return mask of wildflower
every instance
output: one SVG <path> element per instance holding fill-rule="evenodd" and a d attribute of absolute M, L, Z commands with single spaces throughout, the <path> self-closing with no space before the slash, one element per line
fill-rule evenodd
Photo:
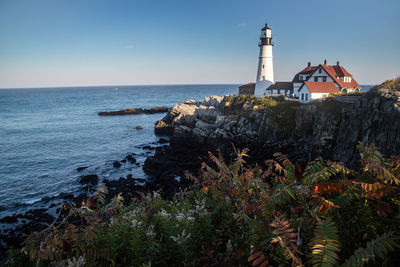
<path fill-rule="evenodd" d="M 151 226 L 147 229 L 146 236 L 151 237 L 153 237 L 155 235 L 154 230 L 154 225 L 149 225 Z"/>
<path fill-rule="evenodd" d="M 72 259 L 68 259 L 68 265 L 66 266 L 71 267 L 80 267 L 85 265 L 86 261 L 85 262 L 85 257 L 83 256 L 79 256 L 78 258 L 74 257 Z"/>
<path fill-rule="evenodd" d="M 169 218 L 170 216 L 170 215 L 166 210 L 162 209 L 161 210 L 159 214 L 161 217 L 165 218 Z"/>
<path fill-rule="evenodd" d="M 185 217 L 183 213 L 178 213 L 176 216 L 176 218 L 179 222 L 183 220 Z"/>
<path fill-rule="evenodd" d="M 177 235 L 176 237 L 174 236 L 170 236 L 171 239 L 175 241 L 178 245 L 180 245 L 186 241 L 191 237 L 191 234 L 190 233 L 186 234 L 185 231 L 185 229 L 183 229 L 182 233 Z"/>

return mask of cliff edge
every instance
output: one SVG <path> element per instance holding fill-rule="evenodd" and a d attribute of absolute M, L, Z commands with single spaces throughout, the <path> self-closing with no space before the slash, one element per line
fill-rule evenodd
<path fill-rule="evenodd" d="M 280 97 L 272 97 L 258 98 L 242 96 L 213 96 L 205 98 L 202 102 L 188 100 L 181 104 L 177 104 L 168 112 L 164 118 L 156 123 L 155 131 L 158 135 L 171 135 L 171 146 L 146 160 L 145 171 L 155 167 L 158 163 L 186 161 L 198 166 L 207 156 L 207 151 L 221 150 L 226 157 L 234 153 L 234 148 L 250 147 L 250 161 L 261 163 L 272 156 L 274 152 L 280 151 L 286 154 L 293 160 L 306 162 L 320 156 L 324 158 L 342 162 L 348 166 L 357 168 L 359 157 L 356 146 L 360 141 L 365 145 L 375 144 L 385 156 L 400 154 L 400 100 L 398 94 L 388 91 L 367 93 L 360 96 L 342 96 L 308 104 L 303 104 Z M 180 168 L 176 163 L 175 168 L 183 172 L 185 167 Z"/>

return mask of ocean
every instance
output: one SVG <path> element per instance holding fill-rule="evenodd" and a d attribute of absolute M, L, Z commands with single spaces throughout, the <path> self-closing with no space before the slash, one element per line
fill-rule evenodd
<path fill-rule="evenodd" d="M 17 213 L 23 213 L 29 209 L 44 207 L 61 200 L 57 197 L 60 193 L 78 193 L 81 188 L 79 181 L 81 176 L 87 174 L 96 174 L 102 179 L 117 179 L 131 174 L 137 178 L 147 178 L 141 167 L 147 157 L 155 152 L 142 147 L 160 140 L 154 133 L 155 122 L 163 117 L 165 113 L 147 115 L 105 116 L 98 116 L 97 112 L 135 108 L 150 108 L 158 106 L 166 106 L 171 107 L 188 99 L 203 100 L 206 96 L 237 93 L 238 85 L 170 85 L 148 86 L 119 86 L 23 89 L 0 89 L 0 218 Z M 120 160 L 134 152 L 139 166 L 127 162 L 120 168 L 113 168 L 113 161 Z M 88 168 L 79 173 L 76 168 L 86 165 Z M 367 91 L 372 86 L 363 86 L 363 91 Z M 134 129 L 139 125 L 144 128 L 141 130 Z"/>
<path fill-rule="evenodd" d="M 81 187 L 79 183 L 80 177 L 85 174 L 97 174 L 100 178 L 117 179 L 131 173 L 134 177 L 147 178 L 141 167 L 148 156 L 155 152 L 141 147 L 160 140 L 154 133 L 155 122 L 163 117 L 165 113 L 146 115 L 106 116 L 98 116 L 97 112 L 135 108 L 150 108 L 158 106 L 171 107 L 188 99 L 202 100 L 209 95 L 222 95 L 236 93 L 239 85 L 161 85 L 159 86 L 119 86 L 19 89 L 0 89 L 0 218 L 17 213 L 25 212 L 29 209 L 43 207 L 56 200 L 59 193 L 77 193 Z M 132 153 L 137 154 L 136 158 L 140 166 L 125 163 L 118 169 L 113 167 L 113 162 L 122 160 L 125 156 Z M 89 166 L 80 173 L 75 169 L 81 166 Z M 141 130 L 134 129 L 139 125 L 144 128 Z"/>

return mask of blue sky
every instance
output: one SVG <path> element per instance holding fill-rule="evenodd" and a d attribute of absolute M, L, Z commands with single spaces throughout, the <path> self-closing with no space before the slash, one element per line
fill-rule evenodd
<path fill-rule="evenodd" d="M 153 84 L 240 83 L 255 81 L 258 57 L 258 41 L 260 30 L 266 22 L 272 28 L 275 45 L 274 50 L 275 80 L 289 80 L 310 61 L 314 64 L 322 63 L 325 58 L 334 65 L 338 59 L 360 84 L 374 84 L 400 75 L 400 0 L 337 0 L 333 1 L 313 0 L 302 1 L 294 0 L 277 1 L 259 0 L 179 0 L 139 1 L 107 0 L 0 0 L 0 88 L 29 87 Z"/>

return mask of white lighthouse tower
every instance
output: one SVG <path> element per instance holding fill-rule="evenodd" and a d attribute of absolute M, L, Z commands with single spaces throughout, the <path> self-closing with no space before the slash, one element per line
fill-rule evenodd
<path fill-rule="evenodd" d="M 272 50 L 273 46 L 271 29 L 266 25 L 262 28 L 261 33 L 260 40 L 259 44 L 260 50 L 257 75 L 255 90 L 255 96 L 263 96 L 267 87 L 274 83 L 273 60 L 273 55 Z"/>

